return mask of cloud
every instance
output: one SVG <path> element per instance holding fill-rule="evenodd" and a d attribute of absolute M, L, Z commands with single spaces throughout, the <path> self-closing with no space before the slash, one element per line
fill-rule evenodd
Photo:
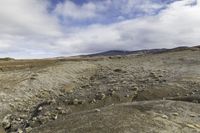
<path fill-rule="evenodd" d="M 97 8 L 95 4 L 91 2 L 83 4 L 84 5 L 77 5 L 71 1 L 65 1 L 64 3 L 60 3 L 57 5 L 55 10 L 53 11 L 58 15 L 64 17 L 66 19 L 79 19 L 77 20 L 84 19 L 92 18 L 96 17 L 97 13 L 96 15 L 96 8 Z"/>
<path fill-rule="evenodd" d="M 39 58 L 57 56 L 71 55 L 96 52 L 116 49 L 127 50 L 134 50 L 150 48 L 170 48 L 183 45 L 190 46 L 197 45 L 200 41 L 199 35 L 200 31 L 200 0 L 191 0 L 173 1 L 164 2 L 156 0 L 143 0 L 139 1 L 133 0 L 122 0 L 116 1 L 112 0 L 94 1 L 85 2 L 81 4 L 78 4 L 68 0 L 58 3 L 50 12 L 48 11 L 49 1 L 45 0 L 38 1 L 34 0 L 8 0 L 0 2 L 0 57 L 7 56 L 22 58 Z M 124 2 L 123 4 L 118 1 Z"/>
<path fill-rule="evenodd" d="M 59 32 L 58 27 L 56 20 L 54 18 L 47 14 L 46 7 L 46 5 L 44 1 L 29 0 L 7 0 L 5 1 L 1 1 L 0 4 L 0 19 L 1 17 L 0 24 L 0 33 L 3 34 L 7 33 L 16 35 L 25 35 L 29 34 L 55 36 L 60 34 L 60 30 Z"/>
<path fill-rule="evenodd" d="M 96 25 L 83 28 L 71 34 L 66 38 L 57 41 L 57 46 L 67 49 L 72 52 L 76 53 L 78 52 L 83 53 L 101 51 L 115 49 L 132 50 L 150 48 L 170 48 L 183 45 L 190 46 L 197 45 L 200 41 L 199 35 L 200 31 L 200 11 L 199 4 L 192 6 L 187 6 L 193 1 L 187 0 L 183 1 L 179 1 L 169 5 L 165 10 L 161 11 L 158 15 L 152 16 L 147 16 L 133 19 L 129 20 L 125 20 L 121 22 L 108 25 Z M 61 52 L 66 53 L 69 51 L 59 49 Z"/>

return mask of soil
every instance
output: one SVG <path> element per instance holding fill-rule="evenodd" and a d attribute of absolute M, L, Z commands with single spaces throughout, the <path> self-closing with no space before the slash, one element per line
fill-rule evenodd
<path fill-rule="evenodd" d="M 179 133 L 196 133 L 200 132 L 200 72 L 200 50 L 198 47 L 157 53 L 137 54 L 107 57 L 79 57 L 59 59 L 31 60 L 0 60 L 0 118 L 2 122 L 2 131 L 9 133 L 13 132 L 50 133 L 114 133 L 166 133 L 170 132 Z"/>

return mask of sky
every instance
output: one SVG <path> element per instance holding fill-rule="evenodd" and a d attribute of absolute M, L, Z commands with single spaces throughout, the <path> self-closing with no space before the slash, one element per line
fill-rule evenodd
<path fill-rule="evenodd" d="M 199 45 L 200 39 L 200 0 L 0 0 L 0 57 L 27 58 L 43 58 L 84 54 L 93 53 L 111 50 L 134 50 L 160 48 L 170 48 L 182 46 L 192 46 Z"/>

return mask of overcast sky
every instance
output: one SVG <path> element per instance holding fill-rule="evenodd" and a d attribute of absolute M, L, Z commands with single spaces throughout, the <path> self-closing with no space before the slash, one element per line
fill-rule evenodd
<path fill-rule="evenodd" d="M 200 0 L 0 0 L 0 57 L 29 58 L 39 58 L 59 56 L 65 56 L 111 50 L 133 50 L 157 48 L 170 48 L 180 46 L 190 46 L 199 45 L 200 39 Z"/>

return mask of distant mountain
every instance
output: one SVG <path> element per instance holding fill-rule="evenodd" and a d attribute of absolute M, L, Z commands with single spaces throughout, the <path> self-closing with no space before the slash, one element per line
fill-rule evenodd
<path fill-rule="evenodd" d="M 123 55 L 138 54 L 154 54 L 168 52 L 187 50 L 188 48 L 188 50 L 191 49 L 191 50 L 193 49 L 200 48 L 200 45 L 192 47 L 181 46 L 183 47 L 178 47 L 171 49 L 161 48 L 163 49 L 148 49 L 142 50 L 132 51 L 116 50 L 112 50 L 98 53 L 86 55 L 83 55 L 84 58 L 84 56 L 88 57 L 103 56 L 110 56 Z"/>
<path fill-rule="evenodd" d="M 104 52 L 97 53 L 88 55 L 84 55 L 87 56 L 91 57 L 98 56 L 110 56 L 123 55 L 138 54 L 143 54 L 154 53 L 158 53 L 163 52 L 169 50 L 167 49 L 152 49 L 150 50 L 145 50 L 131 51 L 116 50 L 112 50 Z"/>

